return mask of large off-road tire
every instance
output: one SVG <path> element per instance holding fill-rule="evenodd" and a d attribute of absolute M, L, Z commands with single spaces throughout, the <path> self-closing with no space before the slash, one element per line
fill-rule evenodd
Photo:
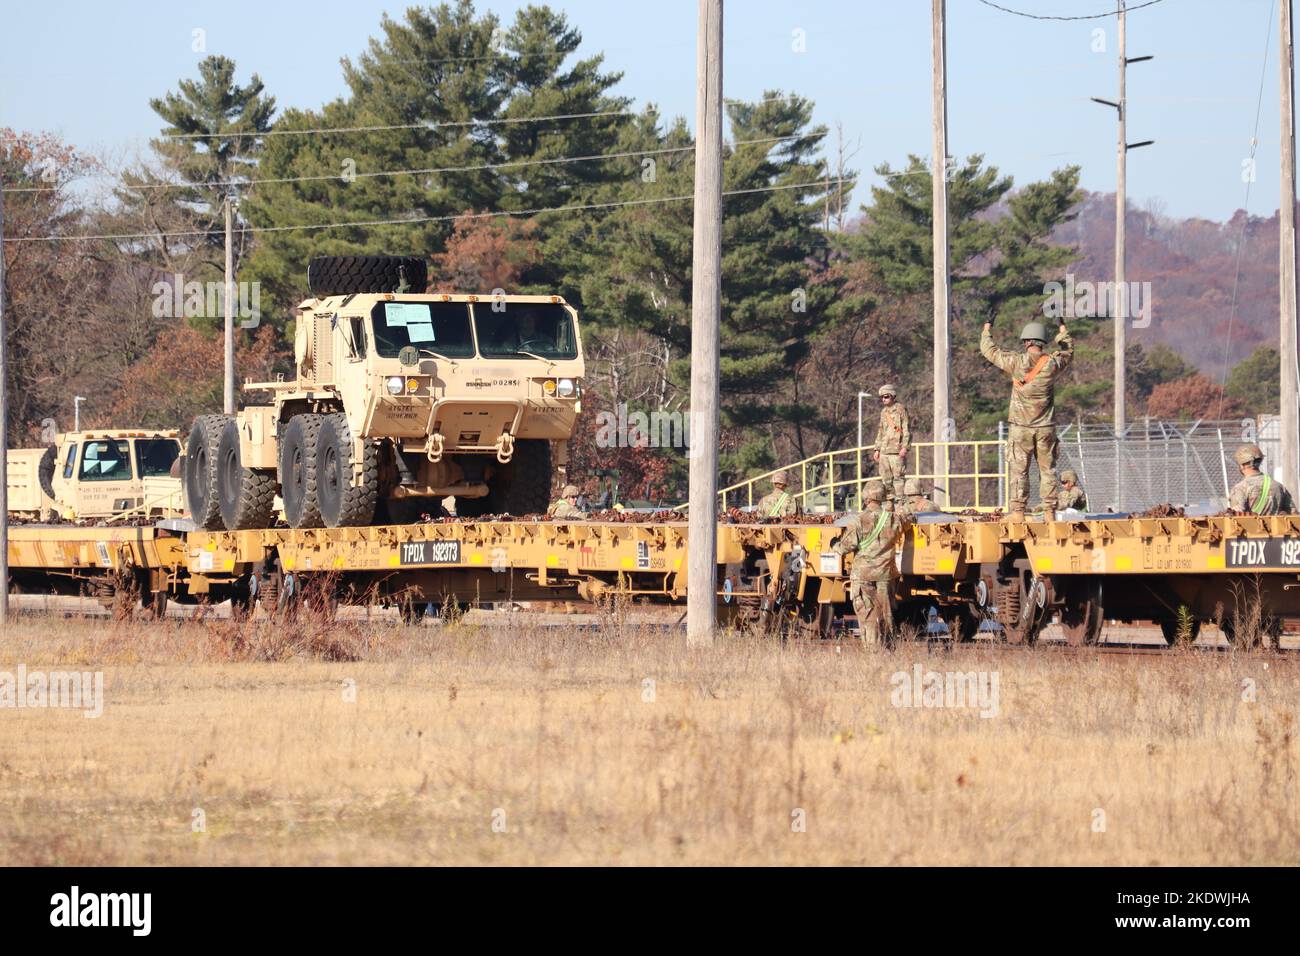
<path fill-rule="evenodd" d="M 186 504 L 190 515 L 197 528 L 205 530 L 225 530 L 220 500 L 218 472 L 220 457 L 219 447 L 223 431 L 228 423 L 233 425 L 233 419 L 224 415 L 202 415 L 194 421 L 187 443 L 183 479 Z"/>
<path fill-rule="evenodd" d="M 49 445 L 45 449 L 38 465 L 38 478 L 41 489 L 51 500 L 56 498 L 53 485 L 53 480 L 57 464 L 57 448 L 53 445 Z"/>
<path fill-rule="evenodd" d="M 404 292 L 424 293 L 428 285 L 426 260 L 417 256 L 344 256 L 340 257 L 315 257 L 310 261 L 308 269 L 308 285 L 310 293 L 315 297 L 360 293 L 395 293 L 405 284 Z"/>
<path fill-rule="evenodd" d="M 324 416 L 316 441 L 317 461 L 316 473 L 318 502 L 322 519 L 326 527 L 362 526 L 370 524 L 374 519 L 379 483 L 379 456 L 377 443 L 365 441 L 361 480 L 353 484 L 353 443 L 346 417 L 342 412 Z"/>
<path fill-rule="evenodd" d="M 285 428 L 281 442 L 279 464 L 279 479 L 286 523 L 295 528 L 316 528 L 324 526 L 318 496 L 318 438 L 324 416 L 316 414 L 302 414 L 292 417 Z"/>
<path fill-rule="evenodd" d="M 506 465 L 498 465 L 489 483 L 489 493 L 485 498 L 463 500 L 471 511 L 461 511 L 462 499 L 457 500 L 458 514 L 510 514 L 515 516 L 544 514 L 550 502 L 550 492 L 553 474 L 550 443 L 543 439 L 524 439 L 516 442 L 511 462 Z"/>
<path fill-rule="evenodd" d="M 243 467 L 240 456 L 240 441 L 238 423 L 234 418 L 227 417 L 218 440 L 217 489 L 222 520 L 227 530 L 240 530 L 264 528 L 271 526 L 276 486 L 276 474 Z"/>

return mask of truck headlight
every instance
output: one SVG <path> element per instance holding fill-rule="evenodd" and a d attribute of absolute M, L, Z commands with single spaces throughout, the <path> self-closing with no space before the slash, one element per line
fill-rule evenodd
<path fill-rule="evenodd" d="M 391 376 L 386 381 L 386 387 L 388 392 L 392 395 L 399 395 L 403 392 L 405 383 L 402 377 L 398 376 Z"/>
<path fill-rule="evenodd" d="M 571 397 L 576 394 L 576 384 L 573 379 L 563 378 L 558 380 L 558 387 L 557 392 L 560 397 Z"/>

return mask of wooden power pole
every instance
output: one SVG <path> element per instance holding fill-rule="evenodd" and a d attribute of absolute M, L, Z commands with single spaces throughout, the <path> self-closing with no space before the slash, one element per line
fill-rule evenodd
<path fill-rule="evenodd" d="M 1126 429 L 1126 336 L 1128 316 L 1128 301 L 1126 275 L 1125 225 L 1126 221 L 1126 158 L 1127 152 L 1126 127 L 1126 33 L 1125 0 L 1118 0 L 1117 27 L 1119 60 L 1117 177 L 1114 276 L 1115 288 L 1111 306 L 1114 326 L 1114 426 L 1117 437 L 1122 437 Z"/>
<path fill-rule="evenodd" d="M 8 537 L 7 460 L 8 440 L 7 431 L 8 413 L 7 390 L 7 332 L 4 313 L 5 297 L 5 256 L 3 242 L 3 181 L 0 177 L 0 626 L 6 622 L 8 615 L 9 580 L 8 575 Z"/>
<path fill-rule="evenodd" d="M 228 416 L 236 412 L 235 404 L 234 339 L 233 324 L 234 290 L 232 227 L 232 202 L 228 193 L 224 205 L 225 222 L 224 301 L 224 411 Z"/>
<path fill-rule="evenodd" d="M 932 0 L 932 143 L 933 165 L 932 175 L 933 265 L 933 437 L 936 442 L 953 441 L 950 397 L 951 368 L 950 349 L 950 277 L 947 184 L 946 36 L 946 0 Z M 948 447 L 936 445 L 934 467 L 937 486 L 948 492 Z"/>
<path fill-rule="evenodd" d="M 1300 488 L 1300 396 L 1298 392 L 1296 250 L 1296 230 L 1295 215 L 1296 193 L 1294 83 L 1292 0 L 1280 0 L 1281 65 L 1280 104 L 1281 133 L 1280 220 L 1280 439 L 1282 482 L 1294 495 Z"/>
<path fill-rule="evenodd" d="M 1092 97 L 1093 101 L 1116 109 L 1118 120 L 1117 153 L 1117 173 L 1114 278 L 1115 288 L 1110 308 L 1114 325 L 1114 427 L 1117 438 L 1122 436 L 1126 428 L 1126 334 L 1129 315 L 1129 300 L 1125 265 L 1126 159 L 1128 150 L 1153 144 L 1153 140 L 1129 144 L 1126 137 L 1126 74 L 1128 64 L 1152 60 L 1152 56 L 1128 58 L 1126 54 L 1126 0 L 1117 0 L 1117 24 L 1119 79 L 1118 102 Z M 1119 487 L 1117 478 L 1116 493 L 1118 506 Z M 1117 476 L 1119 469 L 1119 456 L 1116 461 Z"/>
<path fill-rule="evenodd" d="M 697 67 L 697 106 L 693 238 L 691 384 L 687 641 L 689 645 L 711 645 L 716 627 L 717 486 L 720 433 L 720 385 L 719 381 L 722 191 L 722 103 L 723 0 L 698 0 Z"/>

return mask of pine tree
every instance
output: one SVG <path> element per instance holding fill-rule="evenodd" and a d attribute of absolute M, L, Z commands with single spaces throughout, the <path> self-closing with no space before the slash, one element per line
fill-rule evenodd
<path fill-rule="evenodd" d="M 733 143 L 724 156 L 724 188 L 721 389 L 725 436 L 723 471 L 730 478 L 776 463 L 778 439 L 799 443 L 799 426 L 816 415 L 806 399 L 810 342 L 829 324 L 834 285 L 826 280 L 829 246 L 822 229 L 825 167 L 815 156 L 827 130 L 811 126 L 812 102 L 772 91 L 757 103 L 731 103 L 727 109 Z M 688 201 L 662 201 L 692 195 L 694 169 L 690 135 L 682 119 L 659 136 L 650 113 L 639 118 L 634 134 L 643 149 L 672 150 L 655 156 L 653 179 L 632 176 L 619 192 L 621 202 L 633 202 L 586 229 L 601 245 L 586 260 L 581 298 L 596 329 L 618 324 L 642 329 L 663 342 L 669 354 L 668 379 L 676 395 L 688 393 L 693 209 Z"/>
<path fill-rule="evenodd" d="M 948 186 L 952 304 L 953 406 L 960 433 L 990 434 L 1006 411 L 1005 379 L 992 373 L 977 349 L 982 322 L 995 321 L 995 335 L 1014 340 L 1024 322 L 1043 320 L 1044 283 L 1058 278 L 1075 255 L 1073 249 L 1050 242 L 1051 230 L 1072 217 L 1072 209 L 1079 200 L 1078 167 L 1068 167 L 1012 193 L 1013 180 L 975 154 L 951 172 Z M 862 257 L 879 278 L 884 291 L 899 306 L 897 339 L 910 345 L 897 351 L 891 370 L 906 402 L 928 395 L 933 366 L 931 273 L 933 260 L 931 172 L 925 160 L 913 155 L 904 169 L 876 168 L 886 184 L 874 189 L 862 236 L 847 243 L 849 255 Z M 913 400 L 913 420 L 921 430 L 929 430 L 929 402 Z M 1069 416 L 1073 384 L 1069 380 L 1058 393 L 1058 403 Z M 1091 330 L 1079 325 L 1071 332 L 1086 339 Z"/>
<path fill-rule="evenodd" d="M 276 103 L 255 73 L 244 87 L 235 82 L 236 63 L 224 56 L 209 56 L 198 65 L 199 79 L 182 79 L 177 90 L 150 100 L 150 106 L 165 124 L 159 138 L 150 141 L 155 161 L 125 172 L 116 194 L 122 208 L 112 222 L 126 231 L 156 232 L 157 238 L 130 245 L 130 251 L 166 271 L 188 273 L 187 278 L 202 281 L 220 278 L 224 270 L 224 201 L 254 172 L 261 147 L 261 137 L 270 127 Z M 236 236 L 234 254 L 237 269 L 248 247 L 247 235 L 241 231 Z M 201 232 L 195 237 L 169 237 L 170 232 Z M 244 223 L 236 216 L 236 229 Z"/>
<path fill-rule="evenodd" d="M 274 303 L 282 307 L 304 293 L 306 262 L 314 255 L 401 253 L 431 255 L 443 252 L 457 218 L 467 212 L 509 212 L 567 204 L 616 174 L 605 162 L 514 165 L 526 161 L 610 152 L 626 122 L 617 116 L 534 121 L 530 118 L 566 114 L 622 111 L 628 100 L 605 94 L 620 75 L 600 72 L 601 56 L 585 57 L 566 67 L 581 45 L 581 34 L 547 7 L 524 7 L 507 30 L 493 14 L 478 16 L 469 0 L 430 9 L 409 8 L 403 20 L 383 19 L 382 33 L 355 62 L 343 63 L 349 93 L 319 110 L 289 111 L 276 129 L 347 128 L 355 131 L 309 135 L 276 135 L 268 144 L 261 175 L 271 178 L 318 177 L 304 182 L 266 183 L 255 191 L 247 213 L 257 226 L 400 220 L 412 222 L 266 233 L 253 265 Z M 523 291 L 550 286 L 557 277 L 547 256 L 522 279 Z"/>

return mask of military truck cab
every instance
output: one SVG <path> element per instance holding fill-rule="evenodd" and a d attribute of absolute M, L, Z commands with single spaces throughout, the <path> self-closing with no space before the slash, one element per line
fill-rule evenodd
<path fill-rule="evenodd" d="M 9 510 L 31 517 L 71 520 L 122 517 L 169 517 L 181 512 L 179 480 L 170 473 L 181 451 L 177 431 L 119 430 L 96 430 L 67 433 L 45 448 L 13 450 L 9 454 Z"/>
<path fill-rule="evenodd" d="M 205 416 L 196 422 L 187 453 L 187 493 L 195 520 L 204 528 L 265 527 L 271 521 L 270 502 L 275 493 L 282 495 L 285 520 L 293 527 L 340 526 L 415 520 L 422 514 L 438 514 L 440 499 L 454 495 L 459 515 L 544 513 L 554 470 L 567 464 L 567 443 L 576 426 L 584 367 L 577 311 L 558 295 L 481 295 L 397 291 L 403 283 L 423 288 L 423 261 L 385 256 L 333 260 L 333 273 L 312 267 L 321 293 L 299 304 L 295 335 L 296 376 L 291 380 L 246 383 L 245 390 L 270 394 L 270 403 L 244 407 L 236 417 Z M 358 279 L 347 271 L 352 262 L 379 260 L 375 274 Z"/>

